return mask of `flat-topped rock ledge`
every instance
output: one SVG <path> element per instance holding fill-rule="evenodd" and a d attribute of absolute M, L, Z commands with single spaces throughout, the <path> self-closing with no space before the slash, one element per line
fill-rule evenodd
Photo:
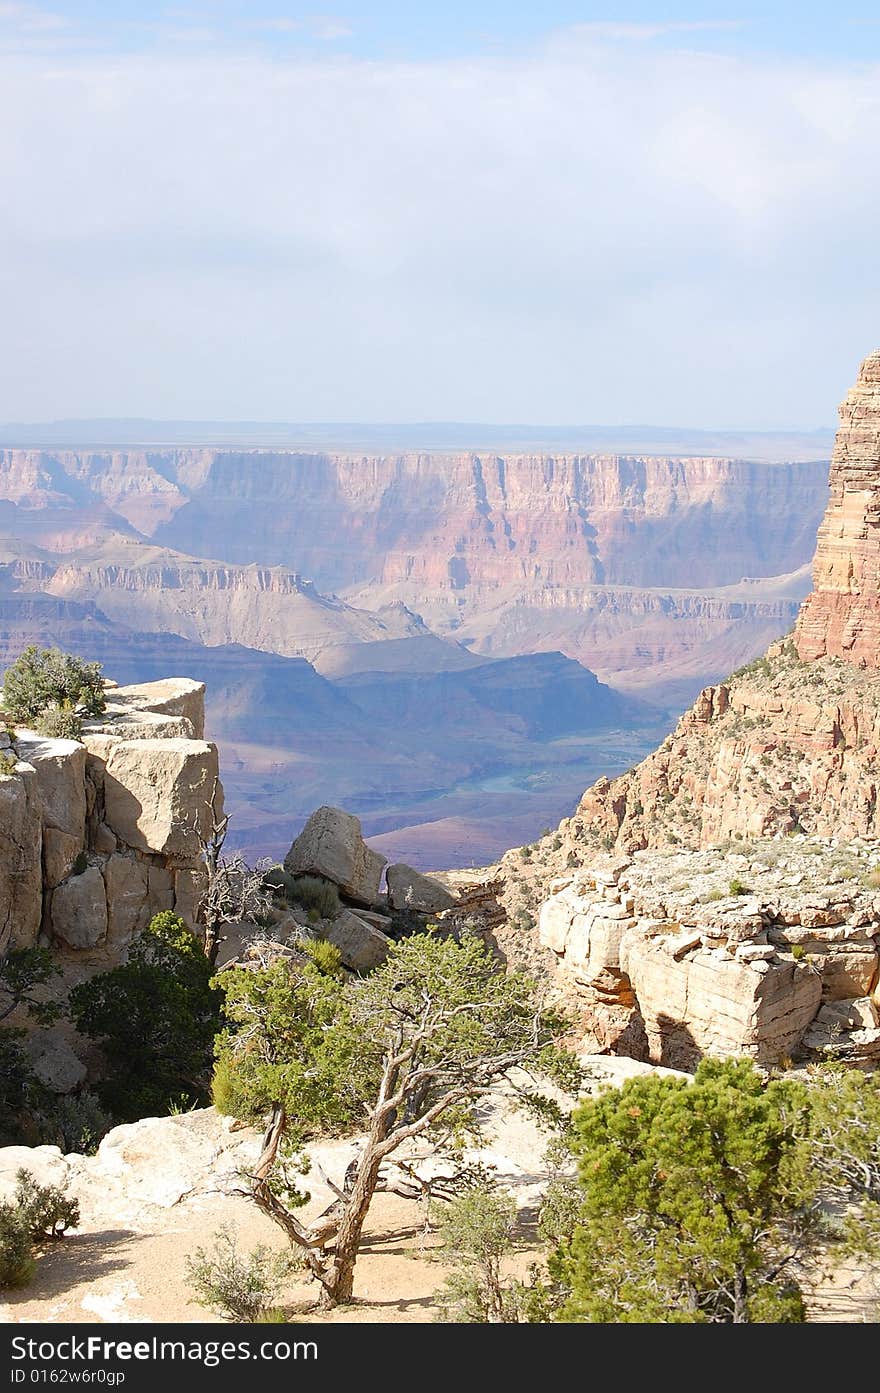
<path fill-rule="evenodd" d="M 880 844 L 856 841 L 844 844 L 795 837 L 693 851 L 645 851 L 600 859 L 589 868 L 555 880 L 540 915 L 540 940 L 557 954 L 563 978 L 577 991 L 594 1020 L 600 1044 L 614 1048 L 615 1037 L 642 1038 L 651 1061 L 691 1069 L 702 1055 L 751 1057 L 764 1066 L 807 1053 L 865 1059 L 880 1056 Z"/>
<path fill-rule="evenodd" d="M 107 709 L 99 719 L 85 721 L 82 741 L 49 739 L 21 727 L 3 741 L 6 761 L 0 768 L 0 952 L 11 942 L 24 948 L 42 939 L 58 950 L 114 962 L 156 913 L 171 908 L 195 926 L 202 892 L 200 837 L 208 834 L 214 813 L 223 813 L 217 746 L 204 740 L 204 685 L 185 677 L 126 687 L 107 682 Z"/>

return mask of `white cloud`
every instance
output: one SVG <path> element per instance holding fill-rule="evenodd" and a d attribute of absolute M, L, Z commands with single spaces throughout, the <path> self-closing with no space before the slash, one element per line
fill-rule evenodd
<path fill-rule="evenodd" d="M 251 26 L 255 28 L 282 33 L 289 33 L 302 31 L 304 27 L 304 21 L 285 17 L 274 18 L 250 21 Z"/>
<path fill-rule="evenodd" d="M 312 37 L 324 41 L 332 41 L 353 36 L 354 30 L 347 21 L 338 19 L 318 17 L 310 21 L 309 29 Z"/>
<path fill-rule="evenodd" d="M 232 55 L 0 60 L 0 130 L 16 132 L 0 144 L 4 216 L 0 223 L 0 420 L 100 414 L 289 419 L 448 419 L 683 423 L 693 425 L 827 425 L 861 355 L 875 346 L 880 309 L 876 248 L 880 187 L 870 176 L 880 139 L 880 69 L 734 58 L 633 46 L 585 46 L 576 37 L 523 58 L 411 63 Z"/>
<path fill-rule="evenodd" d="M 564 31 L 566 38 L 584 38 L 590 40 L 629 41 L 647 41 L 671 35 L 738 30 L 742 27 L 742 20 L 702 20 L 698 21 L 674 21 L 651 23 L 604 21 L 583 22 L 573 26 Z"/>
<path fill-rule="evenodd" d="M 26 3 L 8 3 L 0 3 L 0 33 L 12 31 L 27 34 L 66 29 L 69 25 L 67 18 Z"/>

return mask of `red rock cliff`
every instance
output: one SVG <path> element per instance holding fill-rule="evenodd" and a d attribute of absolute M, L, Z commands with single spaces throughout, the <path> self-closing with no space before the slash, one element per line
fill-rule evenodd
<path fill-rule="evenodd" d="M 831 463 L 829 504 L 820 528 L 814 564 L 814 587 L 800 614 L 795 637 L 798 654 L 805 661 L 833 655 L 860 667 L 880 668 L 880 349 L 864 359 L 855 385 L 839 408 L 840 422 Z"/>

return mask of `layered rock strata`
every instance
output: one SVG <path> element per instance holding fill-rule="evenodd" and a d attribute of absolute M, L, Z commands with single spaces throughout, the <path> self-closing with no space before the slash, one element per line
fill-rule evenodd
<path fill-rule="evenodd" d="M 814 587 L 799 616 L 795 639 L 799 656 L 808 660 L 834 655 L 872 669 L 880 668 L 880 349 L 863 360 L 856 383 L 839 408 L 840 421 L 830 469 L 830 501 L 819 531 L 814 566 Z"/>
<path fill-rule="evenodd" d="M 0 946 L 32 946 L 41 938 L 60 952 L 86 953 L 111 962 L 119 959 L 132 938 L 161 910 L 173 909 L 195 926 L 202 889 L 200 838 L 208 835 L 214 816 L 223 813 L 217 747 L 204 740 L 204 686 L 187 679 L 172 679 L 131 688 L 110 688 L 106 713 L 99 719 L 86 722 L 82 741 L 48 739 L 22 728 L 5 737 L 0 770 Z"/>
<path fill-rule="evenodd" d="M 702 1055 L 748 1056 L 767 1066 L 802 1052 L 872 1058 L 880 1056 L 880 888 L 876 850 L 867 844 L 833 845 L 815 841 L 793 844 L 761 841 L 740 852 L 641 852 L 632 857 L 602 858 L 589 869 L 559 880 L 540 914 L 540 940 L 556 954 L 562 976 L 586 1006 L 594 1043 L 613 1049 L 624 1035 L 630 1048 L 641 1034 L 648 1059 L 680 1068 L 693 1068 Z"/>

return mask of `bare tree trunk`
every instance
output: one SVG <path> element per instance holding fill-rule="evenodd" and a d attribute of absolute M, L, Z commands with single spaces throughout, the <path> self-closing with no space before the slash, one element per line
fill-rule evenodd
<path fill-rule="evenodd" d="M 734 1299 L 732 1323 L 750 1323 L 747 1308 L 747 1281 L 745 1273 L 741 1269 L 736 1272 L 734 1279 Z"/>
<path fill-rule="evenodd" d="M 328 1273 L 326 1255 L 312 1244 L 309 1230 L 299 1223 L 293 1215 L 272 1191 L 269 1179 L 276 1160 L 286 1124 L 286 1116 L 282 1107 L 276 1104 L 264 1138 L 263 1149 L 254 1174 L 253 1198 L 260 1209 L 284 1230 L 290 1244 L 302 1250 L 311 1273 L 326 1290 Z"/>
<path fill-rule="evenodd" d="M 324 1305 L 348 1304 L 352 1301 L 354 1272 L 360 1245 L 362 1231 L 378 1181 L 381 1159 L 368 1141 L 358 1168 L 357 1178 L 346 1200 L 341 1223 L 337 1232 L 333 1257 L 324 1284 Z"/>

